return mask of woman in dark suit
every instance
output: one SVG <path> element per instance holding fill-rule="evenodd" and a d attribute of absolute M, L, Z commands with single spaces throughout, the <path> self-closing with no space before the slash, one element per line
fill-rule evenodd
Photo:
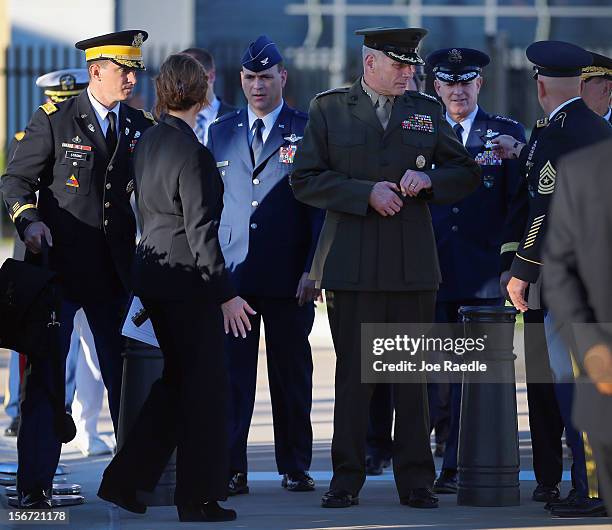
<path fill-rule="evenodd" d="M 226 419 L 226 370 L 223 357 L 223 329 L 245 336 L 250 327 L 247 312 L 255 314 L 245 301 L 235 295 L 227 275 L 217 233 L 222 207 L 223 186 L 213 156 L 198 141 L 193 131 L 196 115 L 205 103 L 206 77 L 202 66 L 193 58 L 183 54 L 170 56 L 164 63 L 156 80 L 158 125 L 144 132 L 134 154 L 137 202 L 142 231 L 134 266 L 134 292 L 141 300 L 150 318 L 164 357 L 164 374 L 154 385 L 125 443 L 106 469 L 97 495 L 135 513 L 145 513 L 146 507 L 136 497 L 136 490 L 153 490 L 173 450 L 177 448 L 175 504 L 181 521 L 218 521 L 236 519 L 235 511 L 221 508 L 216 501 L 226 499 L 229 473 Z"/>

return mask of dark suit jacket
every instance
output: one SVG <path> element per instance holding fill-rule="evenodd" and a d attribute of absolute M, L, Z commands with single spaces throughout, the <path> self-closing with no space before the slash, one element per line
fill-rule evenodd
<path fill-rule="evenodd" d="M 570 324 L 577 360 L 582 363 L 584 353 L 593 345 L 602 343 L 612 347 L 612 230 L 612 210 L 610 200 L 612 196 L 612 175 L 610 171 L 610 159 L 612 151 L 612 138 L 566 156 L 559 166 L 556 186 L 549 217 L 549 228 L 544 250 L 543 275 L 545 296 L 551 311 L 558 322 Z M 578 426 L 584 430 L 594 432 L 608 440 L 612 439 L 612 397 L 599 394 L 593 385 L 583 379 L 577 384 L 574 418 Z"/>
<path fill-rule="evenodd" d="M 155 122 L 151 116 L 121 103 L 119 114 L 119 140 L 114 153 L 109 153 L 96 116 L 85 90 L 80 95 L 57 104 L 47 103 L 35 112 L 9 163 L 0 185 L 5 203 L 21 238 L 27 226 L 34 221 L 43 221 L 49 226 L 53 240 L 53 247 L 50 252 L 50 267 L 59 273 L 66 297 L 81 302 L 108 298 L 130 288 L 130 272 L 135 246 L 135 221 L 130 202 L 133 185 L 130 162 L 131 153 L 142 133 Z"/>
<path fill-rule="evenodd" d="M 481 168 L 482 176 L 479 188 L 463 200 L 447 205 L 430 205 L 442 276 L 442 282 L 436 299 L 440 301 L 456 301 L 474 298 L 498 298 L 502 296 L 499 285 L 499 274 L 502 267 L 500 250 L 507 237 L 505 230 L 511 230 L 510 224 L 505 224 L 507 217 L 516 218 L 513 208 L 520 207 L 514 199 L 523 179 L 518 160 L 495 160 L 490 157 L 491 151 L 485 148 L 487 131 L 510 135 L 525 143 L 525 133 L 522 125 L 508 118 L 489 114 L 479 107 L 471 128 L 465 147 Z M 517 229 L 521 236 L 524 229 L 524 219 Z"/>
<path fill-rule="evenodd" d="M 267 138 L 258 165 L 254 167 L 250 156 L 248 117 L 246 108 L 216 120 L 210 128 L 208 144 L 218 164 L 224 183 L 224 209 L 219 233 L 224 256 L 234 284 L 240 294 L 280 297 L 294 297 L 301 275 L 310 270 L 323 219 L 323 212 L 297 201 L 290 188 L 288 177 L 293 168 L 293 156 L 301 151 L 307 116 L 285 104 Z"/>
<path fill-rule="evenodd" d="M 444 118 L 441 106 L 435 98 L 416 92 L 408 92 L 396 98 L 386 131 L 382 128 L 371 101 L 357 80 L 350 89 L 335 89 L 319 95 L 311 102 L 308 122 L 301 147 L 297 153 L 291 180 L 295 196 L 306 204 L 328 210 L 310 276 L 320 281 L 322 288 L 363 291 L 385 291 L 436 290 L 441 280 L 430 213 L 425 198 L 405 198 L 403 208 L 396 216 L 383 217 L 369 207 L 368 201 L 373 186 L 380 181 L 399 182 L 407 169 L 426 171 L 433 183 L 433 197 L 426 197 L 439 203 L 450 203 L 458 201 L 476 189 L 480 181 L 480 169 L 461 144 Z"/>
<path fill-rule="evenodd" d="M 142 235 L 136 253 L 134 268 L 134 291 L 136 295 L 152 299 L 169 300 L 199 299 L 203 297 L 221 304 L 234 296 L 227 274 L 217 235 L 222 206 L 223 186 L 211 154 L 198 140 L 189 125 L 181 119 L 170 115 L 163 115 L 158 125 L 144 134 L 134 154 L 134 171 L 136 179 L 137 203 Z"/>

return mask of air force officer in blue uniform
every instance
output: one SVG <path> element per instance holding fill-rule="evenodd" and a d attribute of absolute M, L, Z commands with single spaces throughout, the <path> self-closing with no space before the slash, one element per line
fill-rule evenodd
<path fill-rule="evenodd" d="M 442 282 L 437 296 L 436 322 L 458 322 L 458 308 L 462 305 L 503 305 L 504 301 L 500 289 L 500 272 L 510 267 L 502 262 L 513 257 L 515 248 L 505 248 L 500 256 L 502 241 L 519 241 L 524 228 L 521 216 L 513 215 L 514 225 L 504 223 L 511 208 L 525 208 L 527 203 L 514 200 L 521 182 L 521 174 L 518 160 L 502 160 L 493 154 L 490 141 L 493 137 L 511 132 L 513 137 L 525 141 L 524 127 L 517 122 L 503 116 L 488 114 L 478 104 L 478 96 L 483 80 L 481 72 L 491 59 L 481 51 L 464 48 L 439 49 L 428 56 L 427 62 L 434 74 L 434 86 L 446 108 L 446 118 L 460 141 L 482 169 L 481 183 L 475 192 L 459 202 L 448 205 L 430 205 L 442 275 Z M 433 485 L 436 493 L 456 493 L 457 455 L 461 393 L 460 383 L 454 381 L 451 385 L 450 430 L 441 474 Z M 435 415 L 435 392 L 430 392 L 434 398 L 431 405 Z"/>
<path fill-rule="evenodd" d="M 230 337 L 226 345 L 231 387 L 230 434 L 230 494 L 248 493 L 247 472 L 247 439 L 254 407 L 260 322 L 265 322 L 268 373 L 273 412 L 276 461 L 279 473 L 283 475 L 282 486 L 292 491 L 306 491 L 314 488 L 314 482 L 307 472 L 310 466 L 312 447 L 312 430 L 310 420 L 312 384 L 312 360 L 308 337 L 314 321 L 314 299 L 320 294 L 308 276 L 323 219 L 323 212 L 298 202 L 293 196 L 288 180 L 307 120 L 307 115 L 291 108 L 283 101 L 282 92 L 287 77 L 278 48 L 268 37 L 262 36 L 248 46 L 242 60 L 241 80 L 248 106 L 217 119 L 210 128 L 208 146 L 215 156 L 224 184 L 224 205 L 219 232 L 221 247 L 235 287 L 257 313 L 252 322 L 253 331 L 246 339 Z"/>

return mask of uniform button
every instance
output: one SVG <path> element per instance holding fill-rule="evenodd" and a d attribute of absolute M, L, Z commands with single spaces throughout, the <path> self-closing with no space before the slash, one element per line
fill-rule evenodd
<path fill-rule="evenodd" d="M 254 185 L 258 185 L 260 184 L 260 180 L 258 178 L 254 178 L 253 181 L 252 181 Z"/>
<path fill-rule="evenodd" d="M 451 228 L 451 229 L 453 232 L 457 232 L 459 229 L 460 228 L 456 225 L 453 225 Z"/>
<path fill-rule="evenodd" d="M 221 172 L 221 176 L 225 176 L 225 172 L 226 174 L 225 170 L 222 170 Z"/>
<path fill-rule="evenodd" d="M 257 224 L 255 223 L 251 223 L 250 228 L 254 230 L 255 229 L 257 229 Z"/>
<path fill-rule="evenodd" d="M 452 210 L 453 213 L 455 214 L 459 213 L 459 208 L 457 207 L 453 207 Z"/>
<path fill-rule="evenodd" d="M 254 201 L 256 200 L 252 201 L 251 205 L 254 207 L 257 207 L 259 205 L 258 201 Z"/>
<path fill-rule="evenodd" d="M 111 183 L 106 183 L 105 187 L 106 187 L 107 190 L 111 189 Z"/>
<path fill-rule="evenodd" d="M 109 208 L 111 204 L 109 203 L 111 202 L 106 202 L 104 205 L 105 208 Z"/>
<path fill-rule="evenodd" d="M 108 220 L 106 220 L 108 219 L 104 220 L 104 226 L 107 226 L 108 224 Z"/>
<path fill-rule="evenodd" d="M 79 164 L 75 161 L 73 161 L 72 165 L 75 166 L 77 166 Z"/>

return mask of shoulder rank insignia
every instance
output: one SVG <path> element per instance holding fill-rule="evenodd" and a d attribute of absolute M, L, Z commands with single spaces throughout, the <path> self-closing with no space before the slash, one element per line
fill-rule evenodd
<path fill-rule="evenodd" d="M 536 123 L 536 128 L 540 128 L 545 127 L 547 126 L 549 122 L 549 118 L 547 117 L 539 119 L 538 119 Z"/>
<path fill-rule="evenodd" d="M 538 194 L 544 195 L 553 193 L 555 186 L 556 175 L 556 171 L 549 160 L 548 160 L 541 170 L 538 183 Z"/>
<path fill-rule="evenodd" d="M 51 102 L 48 102 L 44 104 L 39 107 L 48 115 L 50 115 L 58 110 L 57 106 Z"/>
<path fill-rule="evenodd" d="M 146 119 L 150 120 L 153 124 L 155 124 L 157 123 L 153 115 L 148 111 L 143 110 L 145 109 L 140 109 Z"/>
<path fill-rule="evenodd" d="M 503 121 L 517 125 L 519 122 L 510 118 L 504 116 L 498 115 L 494 115 L 493 118 L 494 119 Z"/>
<path fill-rule="evenodd" d="M 439 102 L 437 98 L 426 93 L 418 91 L 417 93 L 426 98 L 439 104 Z"/>
<path fill-rule="evenodd" d="M 14 137 L 18 142 L 22 140 L 23 139 L 25 135 L 25 131 L 20 131 L 16 133 L 15 133 Z"/>
<path fill-rule="evenodd" d="M 321 92 L 315 95 L 315 98 L 317 98 L 328 95 L 336 93 L 345 93 L 349 91 L 349 87 L 337 87 L 339 88 L 335 88 L 322 92 Z"/>

